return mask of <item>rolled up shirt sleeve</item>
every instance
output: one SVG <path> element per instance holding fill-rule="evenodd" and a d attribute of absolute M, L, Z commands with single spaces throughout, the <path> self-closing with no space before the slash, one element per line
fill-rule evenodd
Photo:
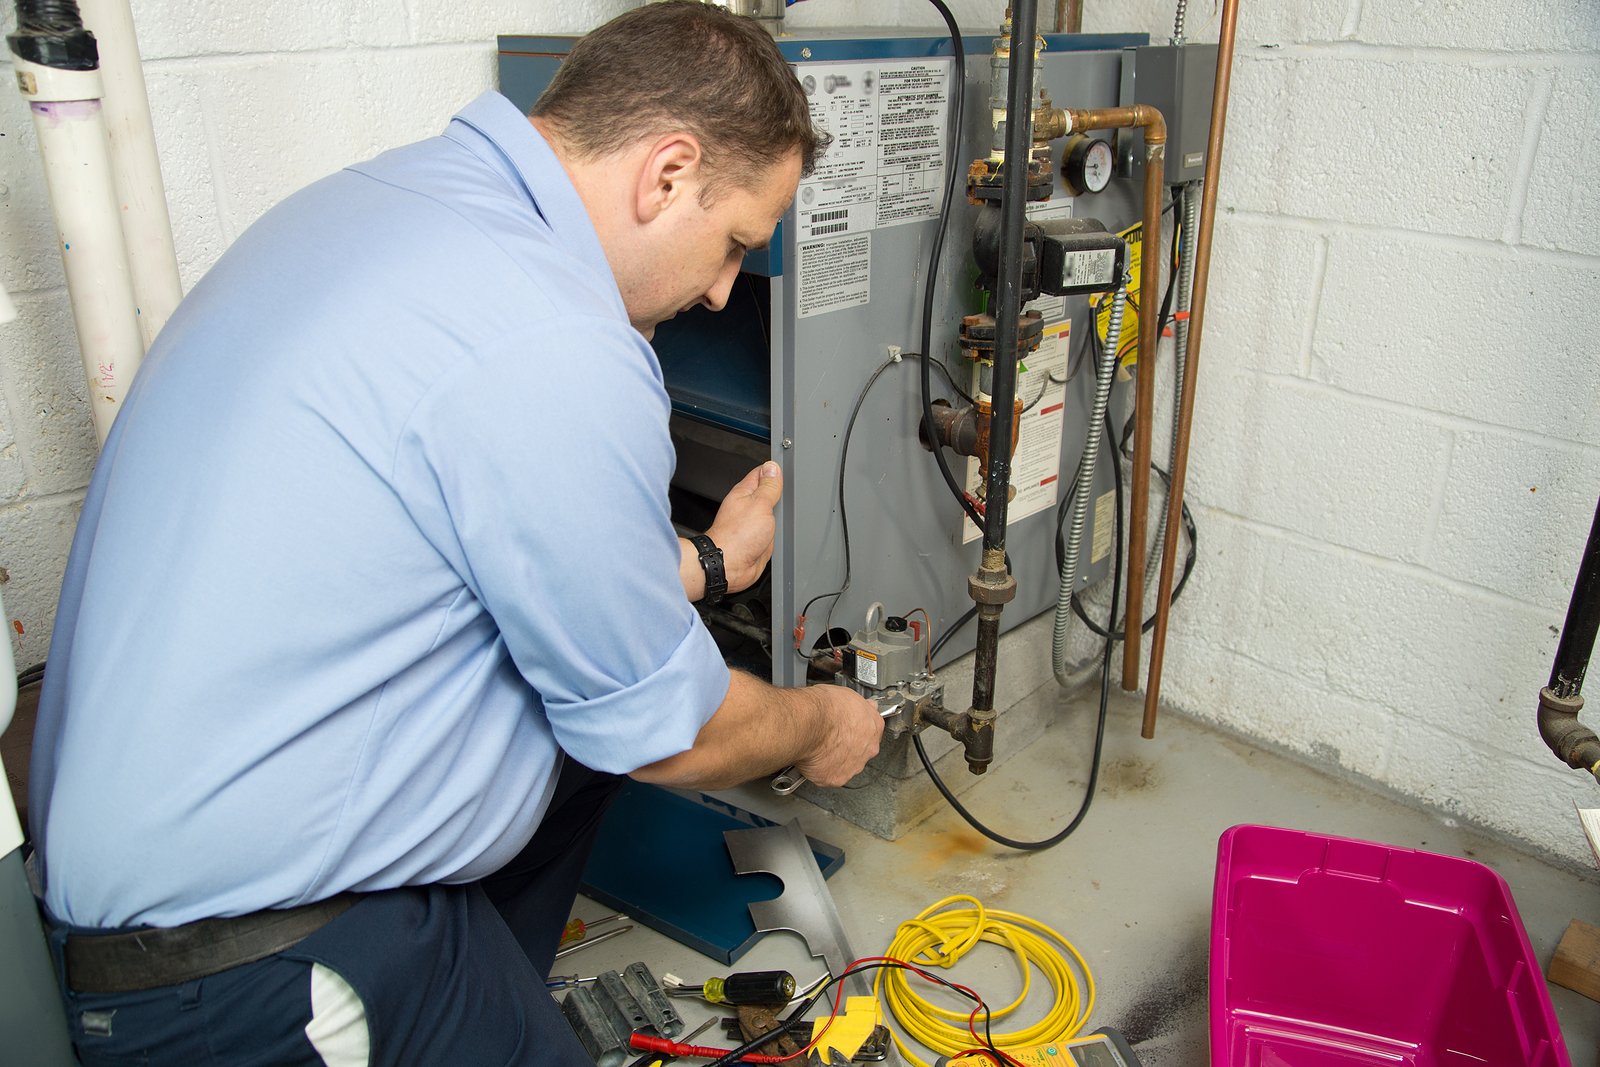
<path fill-rule="evenodd" d="M 729 675 L 719 651 L 684 594 L 679 575 L 680 547 L 671 522 L 667 493 L 675 459 L 668 429 L 669 404 L 652 351 L 627 324 L 597 317 L 566 316 L 537 321 L 530 334 L 480 349 L 428 392 L 398 442 L 395 483 L 419 487 L 405 503 L 420 529 L 460 574 L 467 588 L 495 621 L 509 658 L 532 689 L 562 749 L 594 770 L 625 773 L 688 749 L 728 691 Z"/>

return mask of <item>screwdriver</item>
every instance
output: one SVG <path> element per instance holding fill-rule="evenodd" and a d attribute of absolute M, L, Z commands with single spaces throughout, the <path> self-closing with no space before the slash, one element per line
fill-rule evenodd
<path fill-rule="evenodd" d="M 558 949 L 553 958 L 560 959 L 579 950 L 599 944 L 633 930 L 633 925 L 629 924 L 600 934 L 591 939 L 570 944 L 566 947 Z"/>
<path fill-rule="evenodd" d="M 571 942 L 582 940 L 591 928 L 623 918 L 622 914 L 613 914 L 587 922 L 583 919 L 574 917 L 564 926 L 559 945 L 565 945 Z"/>
<path fill-rule="evenodd" d="M 786 1004 L 794 998 L 796 983 L 791 973 L 781 970 L 733 973 L 724 978 L 709 978 L 701 986 L 685 985 L 671 987 L 667 991 L 675 997 L 698 996 L 713 1004 L 745 1005 L 752 1004 Z"/>

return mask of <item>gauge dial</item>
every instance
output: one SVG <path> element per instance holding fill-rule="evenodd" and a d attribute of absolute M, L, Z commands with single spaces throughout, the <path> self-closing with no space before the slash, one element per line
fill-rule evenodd
<path fill-rule="evenodd" d="M 1110 141 L 1079 135 L 1070 140 L 1063 155 L 1062 171 L 1063 176 L 1075 195 L 1100 192 L 1106 188 L 1113 174 L 1114 166 L 1114 152 Z"/>

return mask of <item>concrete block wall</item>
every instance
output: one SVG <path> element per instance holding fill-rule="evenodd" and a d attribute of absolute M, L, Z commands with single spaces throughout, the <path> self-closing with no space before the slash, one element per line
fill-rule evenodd
<path fill-rule="evenodd" d="M 1569 809 L 1597 793 L 1542 750 L 1531 722 L 1600 480 L 1600 394 L 1591 353 L 1600 323 L 1600 152 L 1592 135 L 1600 104 L 1600 10 L 1587 0 L 1388 5 L 1354 0 L 1243 4 L 1190 488 L 1202 534 L 1201 565 L 1175 619 L 1164 693 L 1174 706 L 1338 766 L 1574 861 L 1586 855 Z M 347 163 L 437 131 L 459 105 L 493 84 L 496 33 L 581 31 L 632 5 L 628 0 L 448 4 L 441 0 L 279 0 L 254 6 L 133 2 L 184 281 L 190 286 L 253 219 L 288 192 Z M 31 125 L 21 97 L 0 93 L 0 280 L 15 296 L 20 318 L 0 330 L 0 574 L 18 663 L 43 660 L 70 534 L 95 455 L 82 376 Z M 816 0 L 790 9 L 792 27 L 939 23 L 924 0 Z M 1170 33 L 1171 1 L 1086 2 L 1085 30 Z M 954 0 L 962 26 L 977 33 L 994 27 L 1003 3 Z M 1192 4 L 1190 37 L 1215 39 L 1210 5 Z"/>
<path fill-rule="evenodd" d="M 1572 811 L 1600 800 L 1595 783 L 1557 763 L 1538 739 L 1533 720 L 1600 487 L 1600 383 L 1590 339 L 1600 324 L 1600 181 L 1593 132 L 1600 109 L 1600 7 L 1578 0 L 1507 6 L 1478 0 L 1442 6 L 1319 0 L 1302 5 L 1270 5 L 1242 3 L 1189 487 L 1201 533 L 1201 557 L 1192 588 L 1175 613 L 1162 694 L 1171 705 L 1379 783 L 1576 863 L 1593 863 Z M 1170 3 L 1087 4 L 1085 29 L 1172 33 Z M 1210 5 L 1190 5 L 1189 37 L 1216 40 Z"/>

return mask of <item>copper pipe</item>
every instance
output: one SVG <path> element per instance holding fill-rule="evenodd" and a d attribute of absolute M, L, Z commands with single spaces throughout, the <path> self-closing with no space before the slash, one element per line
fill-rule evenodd
<path fill-rule="evenodd" d="M 1159 339 L 1159 313 L 1160 224 L 1165 176 L 1166 127 L 1161 112 L 1147 104 L 1129 107 L 1067 110 L 1069 131 L 1134 127 L 1143 129 L 1145 146 L 1145 184 L 1139 312 L 1139 371 L 1136 382 L 1134 449 L 1128 534 L 1128 590 L 1122 687 L 1128 691 L 1136 690 L 1138 682 L 1145 566 L 1145 541 L 1148 512 L 1156 350 Z"/>
<path fill-rule="evenodd" d="M 1083 7 L 1082 0 L 1057 0 L 1055 12 L 1055 33 L 1079 33 L 1082 29 Z"/>
<path fill-rule="evenodd" d="M 1187 360 L 1176 428 L 1176 446 L 1169 493 L 1167 525 L 1162 551 L 1157 608 L 1141 736 L 1153 738 L 1159 700 L 1161 676 L 1169 620 L 1184 489 L 1206 299 L 1214 220 L 1234 46 L 1238 0 L 1224 0 L 1198 235 L 1196 243 L 1194 295 L 1191 303 Z"/>

